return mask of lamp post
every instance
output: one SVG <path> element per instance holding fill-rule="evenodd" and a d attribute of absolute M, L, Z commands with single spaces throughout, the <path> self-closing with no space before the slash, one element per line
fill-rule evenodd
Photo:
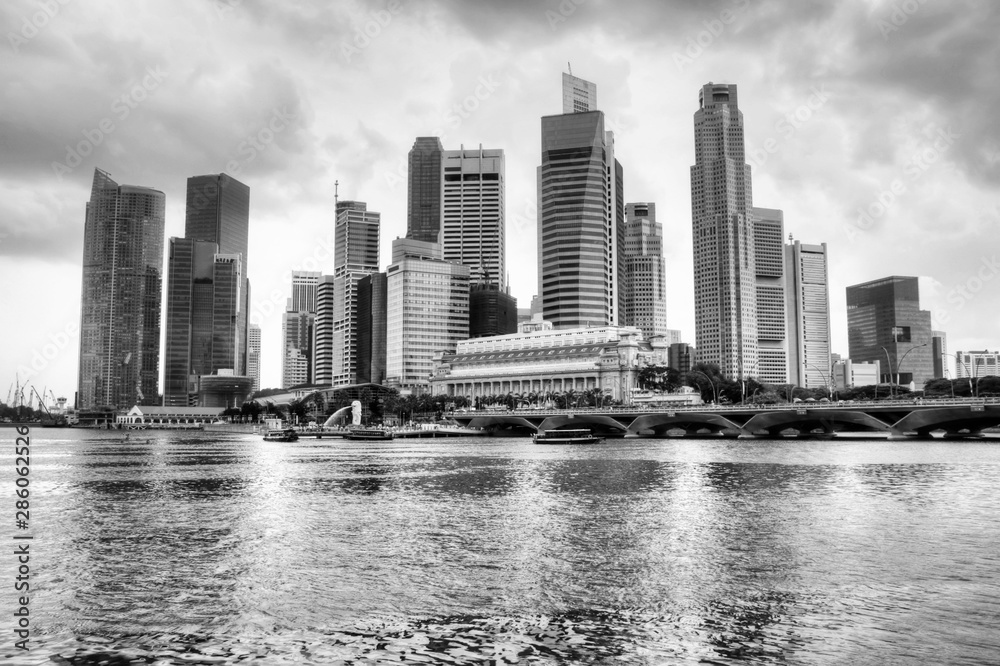
<path fill-rule="evenodd" d="M 717 390 L 714 383 L 708 375 L 700 371 L 696 370 L 690 370 L 689 373 L 695 373 L 700 375 L 706 378 L 712 388 L 713 392 L 714 401 L 717 406 L 718 404 L 718 399 Z"/>
<path fill-rule="evenodd" d="M 828 396 L 832 401 L 832 387 L 827 375 L 820 369 L 816 366 L 811 364 L 806 364 L 806 366 L 814 369 L 818 371 L 821 375 L 828 390 Z"/>
<path fill-rule="evenodd" d="M 968 364 L 961 360 L 961 359 L 957 354 L 953 353 L 948 353 L 948 355 L 953 356 L 956 360 L 956 362 L 964 366 L 968 374 L 969 385 L 970 389 L 970 396 L 974 397 L 973 392 L 972 372 Z M 975 387 L 978 388 L 978 380 Z M 954 392 L 954 386 L 952 386 L 952 392 Z M 957 366 L 956 369 L 957 372 Z"/>
<path fill-rule="evenodd" d="M 892 368 L 889 353 L 885 346 L 880 347 L 885 353 L 887 361 L 887 368 L 889 384 L 890 400 L 894 397 L 893 393 L 892 376 Z"/>
<path fill-rule="evenodd" d="M 905 352 L 897 364 L 896 373 L 896 382 L 898 386 L 900 379 L 900 369 L 904 360 L 908 354 L 916 349 L 929 346 L 929 343 L 924 343 L 919 345 L 912 347 Z"/>

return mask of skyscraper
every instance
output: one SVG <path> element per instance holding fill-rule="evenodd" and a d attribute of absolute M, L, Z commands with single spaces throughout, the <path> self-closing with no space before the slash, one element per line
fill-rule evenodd
<path fill-rule="evenodd" d="M 783 212 L 779 210 L 754 207 L 753 212 L 753 242 L 755 261 L 759 369 L 757 378 L 762 382 L 772 384 L 783 384 L 789 382 L 789 367 L 786 325 L 786 281 L 790 279 L 785 270 Z"/>
<path fill-rule="evenodd" d="M 914 383 L 921 390 L 925 381 L 933 377 L 931 326 L 930 311 L 920 310 L 918 277 L 891 276 L 885 278 L 847 287 L 847 303 L 849 356 L 853 362 L 884 360 L 881 381 L 902 384 Z"/>
<path fill-rule="evenodd" d="M 441 260 L 441 246 L 408 239 L 398 239 L 393 242 L 393 263 L 387 268 L 386 385 L 417 392 L 428 391 L 435 351 L 454 351 L 458 342 L 468 338 L 469 267 Z"/>
<path fill-rule="evenodd" d="M 786 293 L 789 382 L 805 388 L 822 388 L 835 385 L 832 370 L 827 247 L 825 243 L 818 245 L 808 245 L 795 240 L 784 246 Z M 875 360 L 854 357 L 852 351 L 851 361 Z"/>
<path fill-rule="evenodd" d="M 261 337 L 261 329 L 259 325 L 250 323 L 248 329 L 248 368 L 247 375 L 252 379 L 251 392 L 255 392 L 260 390 L 260 359 Z"/>
<path fill-rule="evenodd" d="M 558 329 L 622 324 L 624 318 L 624 281 L 621 274 L 624 226 L 623 171 L 615 157 L 613 132 L 604 131 L 604 112 L 593 110 L 543 117 L 541 121 L 541 165 L 538 170 L 538 276 L 543 315 Z M 564 78 L 564 100 L 567 82 L 573 86 L 573 80 Z"/>
<path fill-rule="evenodd" d="M 313 340 L 313 357 L 311 361 L 313 384 L 332 385 L 334 358 L 335 352 L 333 330 L 334 326 L 336 283 L 333 275 L 322 275 L 317 283 L 316 294 L 316 307 L 315 326 Z"/>
<path fill-rule="evenodd" d="M 386 377 L 386 356 L 387 274 L 379 272 L 365 276 L 358 283 L 358 311 L 357 350 L 358 362 L 357 379 L 358 383 L 369 383 L 384 384 Z"/>
<path fill-rule="evenodd" d="M 667 334 L 666 299 L 666 275 L 662 239 L 662 225 L 656 218 L 654 203 L 628 203 L 626 207 L 626 219 L 623 252 L 625 266 L 622 272 L 626 280 L 624 325 L 640 328 L 647 340 Z"/>
<path fill-rule="evenodd" d="M 314 330 L 316 310 L 316 292 L 321 273 L 306 271 L 292 271 L 291 294 L 282 317 L 282 387 L 285 388 L 313 382 L 312 367 Z"/>
<path fill-rule="evenodd" d="M 232 367 L 236 375 L 246 374 L 247 333 L 250 287 L 248 279 L 249 187 L 224 173 L 191 177 L 187 182 L 185 239 L 212 242 L 218 246 L 217 252 L 224 255 L 237 255 L 242 273 L 237 286 L 237 312 L 232 333 L 235 357 Z"/>
<path fill-rule="evenodd" d="M 698 361 L 718 364 L 723 374 L 736 379 L 759 375 L 755 259 L 753 245 L 751 170 L 745 159 L 743 116 L 738 108 L 737 85 L 708 83 L 699 93 L 699 107 L 694 116 L 695 144 L 695 164 L 691 167 L 696 343 Z"/>
<path fill-rule="evenodd" d="M 81 311 L 79 379 L 77 405 L 78 409 L 125 408 L 137 404 L 156 404 L 158 397 L 161 298 L 165 199 L 163 192 L 149 188 L 117 184 L 107 172 L 95 169 L 90 201 L 86 204 Z"/>
<path fill-rule="evenodd" d="M 574 76 L 568 73 L 562 73 L 563 114 L 587 112 L 597 110 L 596 89 L 596 84 Z"/>
<path fill-rule="evenodd" d="M 493 282 L 502 288 L 506 286 L 504 190 L 505 166 L 503 149 L 485 150 L 481 148 L 443 151 L 443 226 L 442 243 L 444 260 L 469 266 L 472 282 Z"/>
<path fill-rule="evenodd" d="M 408 156 L 407 238 L 425 242 L 442 243 L 442 169 L 443 147 L 438 137 L 418 137 Z"/>
<path fill-rule="evenodd" d="M 337 216 L 335 229 L 334 290 L 332 333 L 332 345 L 333 351 L 331 385 L 350 385 L 358 383 L 358 336 L 357 329 L 358 307 L 358 282 L 367 275 L 378 272 L 379 260 L 380 212 L 368 211 L 365 202 L 353 201 L 339 201 L 336 206 Z"/>

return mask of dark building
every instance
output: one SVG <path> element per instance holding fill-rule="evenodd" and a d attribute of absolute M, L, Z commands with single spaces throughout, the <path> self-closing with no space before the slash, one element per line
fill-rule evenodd
<path fill-rule="evenodd" d="M 469 338 L 475 338 L 516 333 L 518 321 L 517 300 L 506 290 L 502 290 L 496 283 L 479 283 L 470 285 L 469 302 Z"/>
<path fill-rule="evenodd" d="M 691 370 L 694 360 L 695 349 L 686 343 L 673 343 L 669 345 L 668 356 L 668 366 L 683 374 Z"/>
<path fill-rule="evenodd" d="M 238 311 L 233 332 L 235 355 L 235 360 L 232 364 L 221 367 L 232 367 L 237 375 L 246 375 L 248 320 L 250 289 L 248 278 L 249 187 L 226 174 L 216 174 L 191 177 L 187 182 L 185 239 L 212 242 L 218 246 L 218 253 L 224 255 L 236 255 L 240 257 L 241 275 L 237 283 L 239 290 L 237 297 Z"/>
<path fill-rule="evenodd" d="M 538 174 L 539 193 L 538 258 L 539 291 L 544 319 L 553 323 L 556 328 L 594 327 L 623 324 L 625 320 L 625 281 L 622 276 L 625 223 L 622 168 L 614 156 L 614 134 L 605 130 L 604 115 L 600 110 L 542 117 L 541 122 L 541 164 Z"/>
<path fill-rule="evenodd" d="M 165 196 L 159 190 L 118 184 L 105 172 L 95 168 L 91 197 L 86 206 L 84 238 L 79 379 L 76 407 L 82 411 L 101 408 L 120 409 L 137 404 L 154 405 L 158 398 L 160 328 Z"/>
<path fill-rule="evenodd" d="M 238 408 L 248 399 L 251 393 L 253 380 L 249 377 L 234 376 L 224 375 L 211 375 L 199 377 L 198 407 L 213 407 L 225 409 Z"/>
<path fill-rule="evenodd" d="M 418 137 L 408 157 L 407 239 L 442 244 L 442 212 L 443 190 L 442 184 L 443 156 L 443 147 L 438 137 Z"/>
<path fill-rule="evenodd" d="M 386 347 L 387 273 L 372 273 L 359 280 L 357 287 L 357 375 L 360 383 L 384 384 L 386 371 Z"/>
<path fill-rule="evenodd" d="M 919 309 L 919 280 L 915 277 L 892 276 L 861 284 L 847 287 L 848 332 L 849 356 L 853 362 L 885 362 L 888 367 L 882 366 L 881 381 L 902 384 L 914 383 L 919 391 L 926 381 L 934 377 L 930 312 Z"/>
<path fill-rule="evenodd" d="M 946 333 L 941 331 L 932 331 L 932 353 L 933 375 L 937 380 L 945 377 L 945 357 L 947 354 L 947 342 Z"/>

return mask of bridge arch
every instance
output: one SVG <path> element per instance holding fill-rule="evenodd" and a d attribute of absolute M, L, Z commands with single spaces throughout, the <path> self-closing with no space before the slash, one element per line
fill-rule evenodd
<path fill-rule="evenodd" d="M 716 414 L 696 412 L 661 413 L 641 415 L 634 419 L 628 428 L 628 433 L 633 436 L 638 436 L 644 432 L 651 431 L 655 437 L 667 437 L 670 430 L 683 430 L 687 437 L 697 436 L 705 431 L 710 435 L 717 435 L 734 432 L 738 435 L 745 434 L 745 430 L 732 421 Z"/>
<path fill-rule="evenodd" d="M 778 436 L 782 432 L 789 429 L 795 429 L 801 434 L 807 434 L 822 428 L 824 434 L 831 435 L 837 432 L 891 432 L 892 428 L 882 421 L 863 412 L 852 410 L 819 409 L 815 410 L 799 409 L 768 412 L 756 414 L 744 424 L 744 428 L 752 437 L 763 433 L 767 436 Z"/>

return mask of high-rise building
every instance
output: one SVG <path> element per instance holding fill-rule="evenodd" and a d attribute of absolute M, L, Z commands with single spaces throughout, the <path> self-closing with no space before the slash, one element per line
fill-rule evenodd
<path fill-rule="evenodd" d="M 946 370 L 949 366 L 948 362 L 947 339 L 946 333 L 942 331 L 932 331 L 932 361 L 934 378 L 939 379 L 945 377 Z"/>
<path fill-rule="evenodd" d="M 313 344 L 316 309 L 316 292 L 321 273 L 310 271 L 292 271 L 291 295 L 282 318 L 282 387 L 286 388 L 311 383 L 313 379 L 312 372 Z"/>
<path fill-rule="evenodd" d="M 251 387 L 251 393 L 260 390 L 260 360 L 261 338 L 261 329 L 259 325 L 251 323 L 248 328 L 248 369 L 247 374 L 250 378 L 252 382 Z"/>
<path fill-rule="evenodd" d="M 368 211 L 365 202 L 351 201 L 338 201 L 337 206 L 337 217 L 335 230 L 334 287 L 332 346 L 334 351 L 331 382 L 333 386 L 358 384 L 358 338 L 357 325 L 358 313 L 357 290 L 358 282 L 367 275 L 378 272 L 379 258 L 380 212 Z"/>
<path fill-rule="evenodd" d="M 624 220 L 623 169 L 615 158 L 613 133 L 605 130 L 604 113 L 580 104 L 580 112 L 542 117 L 541 122 L 541 165 L 538 169 L 538 276 L 543 316 L 557 328 L 596 327 L 621 324 L 624 319 L 624 297 L 625 281 L 620 273 L 623 264 Z"/>
<path fill-rule="evenodd" d="M 95 169 L 90 200 L 86 206 L 84 238 L 78 393 L 76 404 L 78 409 L 125 408 L 137 404 L 157 404 L 159 385 L 160 326 L 165 198 L 162 192 L 149 188 L 117 184 L 107 172 Z"/>
<path fill-rule="evenodd" d="M 689 345 L 685 343 L 678 342 L 669 344 L 668 359 L 668 366 L 683 374 L 689 372 L 693 365 L 695 354 L 695 349 Z"/>
<path fill-rule="evenodd" d="M 508 290 L 500 288 L 497 284 L 489 282 L 478 282 L 470 285 L 469 302 L 469 338 L 487 337 L 491 336 L 511 334 L 517 332 L 518 315 L 516 298 L 511 295 Z"/>
<path fill-rule="evenodd" d="M 248 277 L 249 198 L 250 192 L 249 187 L 225 173 L 190 177 L 187 181 L 185 239 L 211 242 L 217 245 L 219 254 L 238 256 L 241 273 L 237 287 L 238 291 L 237 311 L 232 332 L 235 360 L 231 366 L 237 376 L 246 374 L 248 319 L 250 296 L 250 287 Z"/>
<path fill-rule="evenodd" d="M 311 360 L 312 374 L 312 380 L 314 384 L 332 385 L 334 358 L 335 353 L 333 332 L 335 311 L 335 279 L 333 275 L 322 275 L 317 283 L 316 294 L 316 310 L 313 341 L 313 356 Z"/>
<path fill-rule="evenodd" d="M 784 246 L 786 293 L 789 383 L 806 388 L 821 388 L 833 386 L 829 300 L 827 247 L 825 243 L 818 245 L 804 244 L 799 241 L 792 241 Z M 855 361 L 876 360 L 855 358 L 852 351 L 851 359 Z"/>
<path fill-rule="evenodd" d="M 783 238 L 783 211 L 756 207 L 752 209 L 753 217 L 753 243 L 755 259 L 758 347 L 758 380 L 770 384 L 783 384 L 788 382 L 789 370 L 786 339 L 786 280 Z"/>
<path fill-rule="evenodd" d="M 1000 375 L 1000 352 L 984 351 L 957 351 L 956 356 L 956 378 L 981 378 L 987 376 L 995 376 Z"/>
<path fill-rule="evenodd" d="M 751 171 L 745 159 L 743 115 L 738 108 L 737 85 L 708 83 L 699 93 L 699 107 L 694 116 L 695 142 L 695 163 L 691 168 L 696 339 L 697 361 L 718 364 L 724 375 L 736 379 L 759 376 L 755 257 L 752 208 Z"/>
<path fill-rule="evenodd" d="M 666 280 L 665 261 L 663 256 L 662 227 L 655 214 L 655 203 L 630 203 L 626 205 L 626 217 L 623 252 L 624 264 L 625 287 L 624 325 L 640 328 L 647 340 L 667 333 L 666 304 Z"/>
<path fill-rule="evenodd" d="M 596 84 L 566 73 L 562 73 L 562 82 L 563 114 L 587 112 L 597 110 L 596 89 Z"/>
<path fill-rule="evenodd" d="M 504 203 L 505 199 L 505 163 L 503 150 L 478 148 L 466 150 L 464 146 L 459 150 L 443 150 L 443 232 L 442 236 L 443 258 L 447 261 L 469 265 L 472 282 L 493 282 L 503 288 L 506 284 Z"/>
<path fill-rule="evenodd" d="M 447 262 L 442 259 L 440 245 L 407 239 L 398 239 L 393 242 L 393 263 L 387 268 L 386 383 L 390 386 L 419 393 L 428 390 L 435 352 L 453 352 L 458 342 L 468 338 L 469 270 L 467 266 Z"/>
<path fill-rule="evenodd" d="M 882 367 L 881 381 L 896 384 L 912 384 L 921 390 L 926 380 L 933 378 L 933 368 L 931 342 L 931 312 L 920 309 L 918 277 L 891 276 L 847 287 L 847 303 L 849 355 L 853 362 L 885 360 L 887 364 Z"/>
<path fill-rule="evenodd" d="M 387 273 L 371 273 L 358 281 L 357 354 L 357 383 L 367 383 L 384 384 L 386 377 L 386 327 L 387 305 Z"/>
<path fill-rule="evenodd" d="M 442 243 L 442 172 L 443 147 L 438 137 L 418 137 L 408 156 L 407 238 L 425 242 Z"/>

